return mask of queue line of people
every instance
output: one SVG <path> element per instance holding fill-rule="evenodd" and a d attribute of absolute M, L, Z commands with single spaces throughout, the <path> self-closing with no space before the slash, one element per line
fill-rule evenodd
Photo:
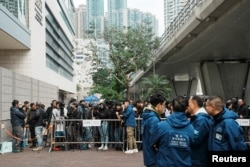
<path fill-rule="evenodd" d="M 31 148 L 35 151 L 41 150 L 42 148 L 43 139 L 42 134 L 44 124 L 43 120 L 47 118 L 46 114 L 44 110 L 44 105 L 43 105 L 39 103 L 35 104 L 36 103 L 30 103 L 27 101 L 24 102 L 24 106 L 19 100 L 12 100 L 12 105 L 10 109 L 11 122 L 12 126 L 12 133 L 14 137 L 13 140 L 13 149 L 12 147 L 13 152 L 17 153 L 22 151 L 24 147 L 28 146 L 28 138 L 27 136 L 30 131 L 31 142 L 32 142 Z"/>
<path fill-rule="evenodd" d="M 83 149 L 87 149 L 91 147 L 90 144 L 92 141 L 101 143 L 97 150 L 108 150 L 108 142 L 115 142 L 115 150 L 123 150 L 123 144 L 119 144 L 123 141 L 123 126 L 126 126 L 126 131 L 128 139 L 128 144 L 129 150 L 124 153 L 131 153 L 138 152 L 136 141 L 134 136 L 136 125 L 134 109 L 129 100 L 125 100 L 123 103 L 119 102 L 115 103 L 101 103 L 97 105 L 89 105 L 82 100 L 78 103 L 75 99 L 71 99 L 67 107 L 63 102 L 52 100 L 51 105 L 45 111 L 45 106 L 41 104 L 25 102 L 25 107 L 17 100 L 13 100 L 13 104 L 10 109 L 11 113 L 11 119 L 13 130 L 13 135 L 16 136 L 13 152 L 22 152 L 23 148 L 28 147 L 28 140 L 27 133 L 29 133 L 30 143 L 31 143 L 30 147 L 35 151 L 43 150 L 44 144 L 43 139 L 46 139 L 45 144 L 51 142 L 51 135 L 53 135 L 53 140 L 57 141 L 62 140 L 63 136 L 64 136 L 67 142 L 77 142 L 86 141 L 90 143 L 87 146 L 84 144 Z M 101 126 L 97 128 L 95 127 L 82 127 L 82 121 L 69 121 L 72 119 L 101 119 Z M 74 149 L 82 146 L 74 144 L 69 144 L 67 149 Z M 18 130 L 22 130 L 22 135 L 17 134 L 17 130 L 14 129 L 18 124 Z M 113 121 L 109 122 L 104 119 L 118 119 L 118 121 Z M 46 136 L 43 136 L 43 129 L 46 129 L 47 133 Z M 53 130 L 54 134 L 51 134 L 51 127 Z M 20 122 L 16 123 L 17 118 Z M 19 140 L 23 138 L 23 142 Z"/>

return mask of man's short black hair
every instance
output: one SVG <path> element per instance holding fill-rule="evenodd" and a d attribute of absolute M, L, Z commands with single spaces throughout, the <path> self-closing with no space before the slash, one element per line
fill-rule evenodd
<path fill-rule="evenodd" d="M 130 104 L 130 100 L 128 99 L 124 99 L 123 101 L 123 105 L 125 102 L 129 102 Z"/>
<path fill-rule="evenodd" d="M 35 104 L 36 103 L 30 103 L 30 107 L 33 107 Z"/>
<path fill-rule="evenodd" d="M 156 105 L 160 103 L 161 105 L 165 100 L 166 102 L 166 99 L 162 94 L 158 93 L 154 93 L 154 94 L 150 96 L 150 100 L 149 101 L 151 105 L 155 107 Z"/>
<path fill-rule="evenodd" d="M 24 105 L 29 104 L 29 101 L 24 101 Z"/>
<path fill-rule="evenodd" d="M 191 100 L 197 101 L 196 102 L 198 106 L 198 107 L 202 108 L 200 107 L 203 107 L 203 102 L 201 97 L 197 95 L 193 95 L 195 96 L 191 96 Z"/>
<path fill-rule="evenodd" d="M 185 112 L 188 106 L 188 99 L 186 97 L 182 96 L 178 96 L 172 100 L 172 104 L 174 112 Z"/>
<path fill-rule="evenodd" d="M 12 102 L 12 106 L 16 106 L 19 102 L 18 100 L 13 100 Z"/>

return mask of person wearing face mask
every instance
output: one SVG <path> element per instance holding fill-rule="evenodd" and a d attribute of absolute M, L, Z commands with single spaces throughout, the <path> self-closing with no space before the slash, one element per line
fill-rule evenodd
<path fill-rule="evenodd" d="M 165 105 L 166 99 L 162 95 L 158 93 L 154 93 L 150 98 L 149 105 L 145 108 L 143 113 L 142 114 L 142 124 L 141 128 L 142 136 L 143 144 L 142 142 L 143 151 L 144 165 L 147 167 L 155 167 L 156 165 L 156 158 L 157 150 L 153 147 L 150 146 L 149 142 L 154 130 L 157 123 L 161 121 L 160 117 L 163 112 L 164 114 L 165 110 Z"/>

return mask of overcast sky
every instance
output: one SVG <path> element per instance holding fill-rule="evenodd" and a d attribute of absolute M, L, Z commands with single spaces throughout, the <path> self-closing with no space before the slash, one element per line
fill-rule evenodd
<path fill-rule="evenodd" d="M 157 20 L 158 19 L 159 30 L 159 34 L 161 37 L 161 35 L 164 31 L 164 13 L 163 0 L 127 0 L 128 9 L 129 8 L 136 8 L 140 10 L 141 11 L 145 12 L 149 12 L 156 16 Z M 76 8 L 78 5 L 82 4 L 86 4 L 86 0 L 73 0 Z M 106 0 L 104 0 L 105 5 L 107 5 L 107 4 Z"/>

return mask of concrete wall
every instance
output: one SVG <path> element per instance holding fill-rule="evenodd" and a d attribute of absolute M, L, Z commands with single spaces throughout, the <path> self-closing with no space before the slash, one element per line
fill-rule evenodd
<path fill-rule="evenodd" d="M 6 68 L 18 73 L 25 74 L 28 76 L 31 76 L 31 58 L 30 51 L 28 50 L 0 50 L 0 67 Z"/>
<path fill-rule="evenodd" d="M 225 101 L 232 98 L 233 97 L 237 97 L 242 98 L 243 91 L 245 88 L 245 95 L 244 99 L 247 104 L 250 104 L 250 84 L 249 86 L 250 80 L 250 76 L 248 75 L 246 86 L 247 87 L 244 87 L 244 83 L 247 76 L 246 76 L 248 68 L 248 64 L 246 63 L 219 63 L 219 64 L 212 62 L 207 62 L 203 64 L 202 69 L 203 80 L 201 80 L 203 86 L 203 90 L 205 95 L 219 95 L 223 97 Z"/>
<path fill-rule="evenodd" d="M 10 110 L 11 102 L 15 99 L 16 99 L 22 102 L 26 101 L 26 100 L 30 102 L 40 102 L 44 104 L 45 104 L 46 108 L 48 107 L 53 99 L 57 100 L 58 98 L 58 87 L 53 85 L 48 84 L 42 81 L 37 80 L 20 74 L 18 74 L 7 69 L 0 67 L 0 119 L 1 123 L 4 123 L 6 129 L 10 131 L 11 131 L 10 116 Z M 5 131 L 1 128 L 0 131 L 0 142 L 11 138 L 11 137 L 7 135 Z"/>
<path fill-rule="evenodd" d="M 172 86 L 174 93 L 175 91 L 175 96 L 181 96 L 179 95 L 183 96 L 183 95 L 187 96 L 191 96 L 196 94 L 197 93 L 197 89 L 198 83 L 197 79 L 191 79 L 193 80 L 183 81 L 172 81 Z"/>

